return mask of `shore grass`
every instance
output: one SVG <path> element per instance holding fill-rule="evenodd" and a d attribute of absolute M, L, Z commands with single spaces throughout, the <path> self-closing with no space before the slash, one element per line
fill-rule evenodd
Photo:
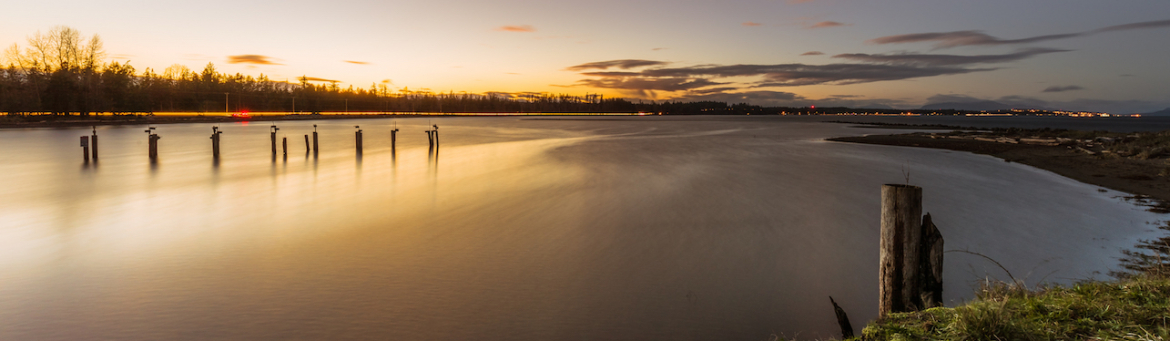
<path fill-rule="evenodd" d="M 1049 287 L 1037 289 L 1027 289 L 1020 285 L 990 282 L 984 283 L 975 300 L 955 308 L 934 308 L 919 312 L 893 314 L 888 318 L 869 324 L 857 340 L 1170 340 L 1170 277 L 1142 275 L 1111 281 L 1085 281 L 1066 287 Z"/>
<path fill-rule="evenodd" d="M 1170 341 L 1170 234 L 1157 239 L 1141 240 L 1134 250 L 1123 251 L 1122 266 L 1125 270 L 1112 273 L 1114 280 L 1078 282 L 1070 286 L 1047 286 L 1028 288 L 1022 284 L 988 281 L 982 283 L 973 300 L 960 306 L 934 308 L 918 312 L 898 313 L 869 324 L 855 340 L 1129 340 Z M 1170 232 L 1170 225 L 1162 225 L 1159 229 Z"/>

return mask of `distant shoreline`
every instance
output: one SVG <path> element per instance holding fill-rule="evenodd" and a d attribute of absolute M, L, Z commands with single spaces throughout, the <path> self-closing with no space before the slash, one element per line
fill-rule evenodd
<path fill-rule="evenodd" d="M 122 115 L 118 116 L 106 115 L 82 117 L 76 116 L 37 116 L 37 121 L 28 120 L 22 116 L 16 118 L 0 116 L 0 129 L 23 128 L 46 128 L 126 125 L 201 123 L 259 122 L 284 121 L 352 119 L 391 118 L 426 117 L 486 117 L 509 116 L 631 116 L 637 114 L 631 113 L 396 113 L 358 114 L 298 114 L 292 115 L 278 114 L 268 115 L 261 113 L 250 117 L 236 117 L 216 115 L 178 115 L 172 114 L 152 115 Z"/>
<path fill-rule="evenodd" d="M 826 140 L 841 142 L 954 150 L 993 156 L 1008 162 L 1015 162 L 1046 170 L 1085 183 L 1118 191 L 1138 195 L 1125 198 L 1150 207 L 1152 212 L 1170 213 L 1170 176 L 1165 176 L 1169 168 L 1165 160 L 1141 160 L 1126 158 L 1108 158 L 1079 153 L 1065 146 L 1050 146 L 1002 143 L 972 140 L 946 139 L 932 138 L 929 134 L 913 134 L 877 135 L 831 138 Z"/>

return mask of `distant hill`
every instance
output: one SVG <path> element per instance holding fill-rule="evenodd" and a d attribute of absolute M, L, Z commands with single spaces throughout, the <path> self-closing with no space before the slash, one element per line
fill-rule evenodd
<path fill-rule="evenodd" d="M 1013 108 L 1013 106 L 998 102 L 987 100 L 982 101 L 960 102 L 952 102 L 932 103 L 922 106 L 921 109 L 930 110 L 939 110 L 948 109 L 967 110 L 986 111 L 1005 110 L 1009 110 Z"/>
<path fill-rule="evenodd" d="M 1144 116 L 1170 116 L 1170 108 L 1168 108 L 1163 110 L 1155 112 L 1142 114 Z"/>

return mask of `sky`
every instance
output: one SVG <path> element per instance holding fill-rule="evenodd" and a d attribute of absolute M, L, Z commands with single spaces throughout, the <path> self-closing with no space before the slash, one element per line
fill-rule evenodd
<path fill-rule="evenodd" d="M 0 44 L 25 46 L 26 37 L 62 25 L 102 37 L 109 60 L 131 63 L 139 71 L 152 67 L 157 74 L 174 63 L 199 71 L 212 62 L 219 71 L 293 81 L 302 76 L 338 81 L 341 87 L 386 84 L 392 88 L 441 92 L 534 92 L 591 94 L 647 100 L 712 100 L 765 105 L 917 108 L 925 104 L 994 101 L 1018 107 L 1133 113 L 1170 109 L 1170 0 L 993 0 L 971 1 L 929 0 L 637 0 L 556 1 L 496 0 L 362 1 L 239 1 L 41 0 L 0 4 Z"/>

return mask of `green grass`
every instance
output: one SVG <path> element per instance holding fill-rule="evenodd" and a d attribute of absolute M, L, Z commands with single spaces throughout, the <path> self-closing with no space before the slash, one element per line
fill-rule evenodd
<path fill-rule="evenodd" d="M 865 328 L 860 339 L 867 340 L 1170 340 L 1170 278 L 1145 275 L 1136 275 L 1113 281 L 1086 281 L 1067 287 L 1052 287 L 1030 290 L 1019 286 L 1002 283 L 985 283 L 979 291 L 976 299 L 964 305 L 952 308 L 934 308 L 919 312 L 893 314 L 889 318 L 872 323 Z"/>

